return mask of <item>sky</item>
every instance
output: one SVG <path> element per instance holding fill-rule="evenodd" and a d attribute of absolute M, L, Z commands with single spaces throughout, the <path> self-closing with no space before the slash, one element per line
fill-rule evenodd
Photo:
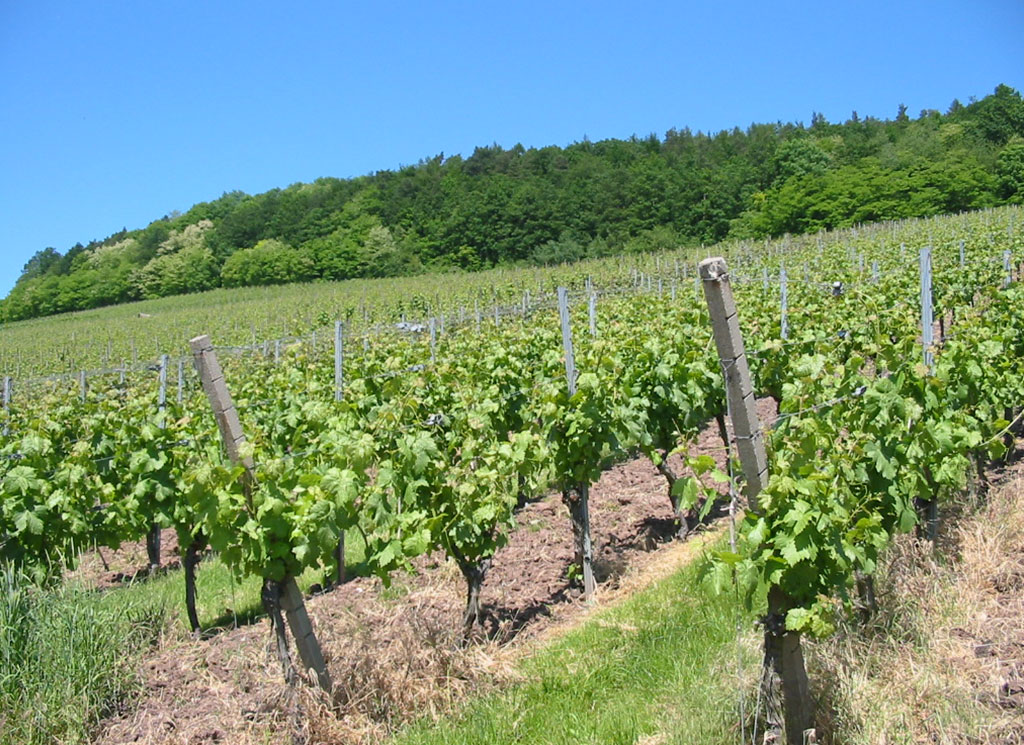
<path fill-rule="evenodd" d="M 671 128 L 714 131 L 761 122 L 810 122 L 813 111 L 843 122 L 856 110 L 861 117 L 893 118 L 902 102 L 912 115 L 989 95 L 1000 82 L 1024 90 L 1024 0 L 837 2 L 600 2 L 405 2 L 177 0 L 64 2 L 0 0 L 0 296 L 7 295 L 30 256 L 51 245 L 59 251 L 158 219 L 237 189 L 253 194 L 324 176 L 352 177 L 411 164 L 439 154 L 469 156 L 477 145 L 538 146 L 664 133 Z"/>

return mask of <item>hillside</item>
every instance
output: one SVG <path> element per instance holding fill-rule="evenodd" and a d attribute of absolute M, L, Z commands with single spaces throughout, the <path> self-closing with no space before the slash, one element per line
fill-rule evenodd
<path fill-rule="evenodd" d="M 10 563 L 0 618 L 0 657 L 17 665 L 0 688 L 0 743 L 72 742 L 378 742 L 422 715 L 468 712 L 467 717 L 411 725 L 404 742 L 734 742 L 751 730 L 781 729 L 778 707 L 761 709 L 758 637 L 793 642 L 812 691 L 820 743 L 871 742 L 913 731 L 913 742 L 1012 742 L 1020 699 L 1017 602 L 1020 532 L 994 500 L 1002 466 L 1017 456 L 1024 359 L 1020 207 L 1008 207 L 927 220 L 907 220 L 766 242 L 737 241 L 708 249 L 728 257 L 728 273 L 697 280 L 682 251 L 446 278 L 440 276 L 235 290 L 12 324 L 2 338 L 10 346 L 24 330 L 26 366 L 60 323 L 70 335 L 62 352 L 110 353 L 92 324 L 140 309 L 164 311 L 137 320 L 179 330 L 217 321 L 218 363 L 252 459 L 252 481 L 225 464 L 214 398 L 186 358 L 35 380 L 18 378 L 6 390 L 0 461 L 0 558 Z M 697 555 L 675 541 L 715 514 L 737 514 L 741 482 L 726 457 L 747 442 L 723 397 L 722 376 L 741 364 L 749 369 L 770 478 L 746 513 L 702 560 L 616 608 L 588 613 L 591 622 L 536 655 L 517 643 L 573 614 L 590 566 L 599 606 L 633 585 L 627 572 Z M 259 608 L 283 631 L 274 597 L 282 580 L 307 593 L 341 717 L 289 683 L 287 655 L 269 653 Z M 236 346 L 220 342 L 229 333 L 254 334 L 256 310 L 308 325 L 347 314 L 355 316 L 341 339 L 330 334 Z M 724 360 L 703 306 L 727 280 L 746 352 Z M 431 314 L 420 334 L 400 333 L 394 321 L 417 311 Z M 548 289 L 554 284 L 575 289 L 559 314 Z M 59 565 L 70 583 L 37 587 Z M 785 592 L 788 610 L 772 612 L 773 588 Z M 968 560 L 971 532 L 987 561 Z M 321 595 L 340 573 L 354 580 Z M 515 658 L 487 656 L 503 644 Z"/>
<path fill-rule="evenodd" d="M 902 105 L 892 121 L 858 117 L 834 125 L 815 113 L 810 123 L 767 123 L 713 134 L 672 129 L 662 137 L 577 142 L 566 147 L 478 147 L 469 158 L 436 156 L 414 165 L 352 179 L 324 178 L 252 196 L 237 191 L 159 219 L 140 230 L 124 231 L 61 253 L 52 247 L 40 251 L 27 263 L 17 285 L 0 304 L 0 320 L 9 321 L 216 288 L 397 275 L 526 263 L 547 263 L 717 241 L 801 233 L 871 221 L 949 213 L 1024 200 L 1024 102 L 1016 90 L 1000 84 L 992 95 L 965 105 L 955 100 L 946 113 L 925 109 L 913 120 Z"/>

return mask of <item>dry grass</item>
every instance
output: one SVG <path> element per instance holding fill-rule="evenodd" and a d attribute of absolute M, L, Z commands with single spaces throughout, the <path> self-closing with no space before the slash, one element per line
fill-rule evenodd
<path fill-rule="evenodd" d="M 878 578 L 880 614 L 866 629 L 847 628 L 814 649 L 811 676 L 822 683 L 819 730 L 833 735 L 828 741 L 837 745 L 890 745 L 894 743 L 1024 743 L 1024 695 L 1014 695 L 1024 677 L 1024 470 L 1019 467 L 990 492 L 984 505 L 962 504 L 947 520 L 937 551 L 904 535 L 893 547 Z"/>
<path fill-rule="evenodd" d="M 418 716 L 437 717 L 447 712 L 470 691 L 481 692 L 517 679 L 511 656 L 500 639 L 478 640 L 468 646 L 462 642 L 460 628 L 437 608 L 451 608 L 451 585 L 445 584 L 418 589 L 400 603 L 370 602 L 344 622 L 345 633 L 329 639 L 326 645 L 336 686 L 334 712 L 307 699 L 308 742 L 350 742 L 371 743 L 383 741 L 397 724 Z"/>
<path fill-rule="evenodd" d="M 485 690 L 515 679 L 511 655 L 498 640 L 483 640 L 470 645 L 462 644 L 456 624 L 452 623 L 453 593 L 459 589 L 449 571 L 434 574 L 431 581 L 410 589 L 399 585 L 391 591 L 367 592 L 345 607 L 322 604 L 313 620 L 336 686 L 333 703 L 308 686 L 288 687 L 281 681 L 281 672 L 265 623 L 242 628 L 198 644 L 185 640 L 147 663 L 148 694 L 140 707 L 109 723 L 100 739 L 101 743 L 135 742 L 156 745 L 230 742 L 234 745 L 253 745 L 270 742 L 317 743 L 373 743 L 382 741 L 398 723 L 423 714 L 440 715 L 470 691 Z"/>
<path fill-rule="evenodd" d="M 306 700 L 308 742 L 344 742 L 375 743 L 385 741 L 399 724 L 426 716 L 433 720 L 450 713 L 468 699 L 522 680 L 519 661 L 576 628 L 596 610 L 609 608 L 671 574 L 690 562 L 728 528 L 721 524 L 683 543 L 670 545 L 643 557 L 627 570 L 616 589 L 602 591 L 599 604 L 588 607 L 580 602 L 561 619 L 533 634 L 477 640 L 464 646 L 450 618 L 439 617 L 436 608 L 451 608 L 451 586 L 462 587 L 453 564 L 447 577 L 442 572 L 437 584 L 418 590 L 398 604 L 375 603 L 359 610 L 357 621 L 346 623 L 346 636 L 332 638 L 327 647 L 336 684 L 341 683 L 335 713 L 311 699 Z M 614 624 L 623 631 L 628 631 L 623 624 Z M 609 623 L 598 619 L 599 627 Z"/>

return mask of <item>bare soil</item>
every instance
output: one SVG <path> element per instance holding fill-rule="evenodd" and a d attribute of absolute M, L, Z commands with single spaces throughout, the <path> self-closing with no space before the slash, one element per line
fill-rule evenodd
<path fill-rule="evenodd" d="M 134 581 L 148 574 L 149 570 L 147 550 L 145 541 L 125 542 L 117 549 L 101 548 L 95 549 L 82 555 L 75 570 L 68 574 L 69 578 L 81 581 L 97 588 L 105 589 Z M 162 572 L 181 568 L 181 556 L 176 530 L 164 528 L 161 532 L 160 561 Z"/>
<path fill-rule="evenodd" d="M 465 584 L 455 566 L 437 555 L 421 558 L 416 574 L 399 576 L 386 589 L 378 579 L 361 577 L 306 601 L 338 692 L 334 703 L 341 715 L 331 715 L 309 690 L 292 691 L 283 683 L 266 622 L 234 629 L 197 641 L 172 635 L 143 664 L 144 692 L 134 702 L 102 723 L 97 743 L 171 743 L 175 744 L 283 742 L 289 738 L 304 742 L 376 742 L 409 717 L 447 711 L 468 693 L 503 684 L 516 676 L 514 661 L 540 634 L 573 625 L 591 609 L 566 577 L 573 554 L 571 524 L 559 494 L 550 494 L 523 507 L 507 545 L 497 552 L 482 590 L 483 632 L 471 645 L 460 644 L 459 627 L 465 601 Z M 682 565 L 697 553 L 673 539 L 674 523 L 665 480 L 646 458 L 638 457 L 609 468 L 589 491 L 598 606 Z M 77 574 L 106 587 L 146 570 L 145 545 L 139 544 L 106 553 L 107 570 L 96 556 L 86 557 Z M 714 422 L 699 437 L 690 454 L 711 454 L 721 469 L 726 469 L 726 453 Z M 177 540 L 165 530 L 161 556 L 166 564 L 176 563 Z M 765 422 L 776 414 L 771 399 L 759 401 L 759 412 Z M 686 473 L 678 456 L 671 462 L 677 473 Z"/>

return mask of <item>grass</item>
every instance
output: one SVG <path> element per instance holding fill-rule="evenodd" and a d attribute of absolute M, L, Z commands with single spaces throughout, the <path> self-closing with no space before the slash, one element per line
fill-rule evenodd
<path fill-rule="evenodd" d="M 1024 644 L 1020 615 L 1024 612 L 1024 476 L 1018 475 L 981 503 L 953 505 L 937 552 L 906 535 L 894 543 L 876 580 L 881 611 L 866 628 L 848 620 L 831 639 L 804 642 L 816 708 L 816 725 L 821 745 L 893 745 L 1024 742 L 1019 706 L 1006 699 L 1007 681 L 1019 680 Z M 692 565 L 588 621 L 520 663 L 514 685 L 468 700 L 454 715 L 416 721 L 390 741 L 391 745 L 479 745 L 503 743 L 667 745 L 671 743 L 739 743 L 741 718 L 750 743 L 759 655 L 750 615 L 739 611 L 732 594 L 717 595 L 699 581 Z M 748 631 L 736 642 L 737 621 Z"/>
<path fill-rule="evenodd" d="M 88 742 L 98 722 L 128 703 L 142 687 L 137 672 L 139 660 L 166 635 L 187 636 L 183 572 L 177 570 L 117 587 L 97 591 L 78 581 L 41 588 L 15 569 L 1 568 L 0 573 L 0 745 L 74 744 Z M 249 577 L 239 582 L 219 559 L 211 557 L 197 568 L 197 610 L 205 633 L 257 621 L 262 615 L 259 578 Z M 351 536 L 346 547 L 350 572 L 361 567 L 363 546 Z M 297 580 L 304 591 L 323 580 L 322 571 L 308 570 Z"/>
<path fill-rule="evenodd" d="M 203 631 L 208 631 L 251 623 L 263 613 L 260 598 L 261 580 L 257 577 L 247 577 L 239 581 L 233 577 L 228 567 L 215 557 L 211 557 L 196 567 L 197 611 Z M 188 625 L 184 596 L 184 576 L 182 570 L 172 570 L 152 578 L 143 578 L 127 584 L 102 591 L 102 603 L 112 608 L 138 603 L 148 607 L 163 607 L 174 632 L 188 632 Z M 299 580 L 304 590 L 320 577 L 310 573 L 310 577 L 304 576 Z"/>
<path fill-rule="evenodd" d="M 998 704 L 1000 688 L 1024 662 L 1021 623 L 1024 608 L 1024 478 L 1019 476 L 988 495 L 985 504 L 963 505 L 948 518 L 938 553 L 904 535 L 890 550 L 877 582 L 881 612 L 866 629 L 847 626 L 813 650 L 811 675 L 817 679 L 822 701 L 819 708 L 825 729 L 836 733 L 828 742 L 838 745 L 873 745 L 877 743 L 997 743 L 1024 742 L 1024 725 L 1019 708 Z"/>
<path fill-rule="evenodd" d="M 263 615 L 260 593 L 262 582 L 259 577 L 251 576 L 236 581 L 228 567 L 215 556 L 211 556 L 198 565 L 196 573 L 196 603 L 200 624 L 206 633 L 254 622 Z M 113 608 L 138 603 L 151 608 L 163 608 L 174 631 L 184 633 L 189 631 L 185 605 L 183 571 L 175 569 L 151 578 L 145 577 L 139 580 L 103 591 L 103 603 Z M 358 533 L 349 533 L 346 542 L 346 563 L 348 577 L 365 572 L 363 565 L 364 546 Z M 324 570 L 308 569 L 296 581 L 305 593 L 316 584 L 324 585 Z"/>
<path fill-rule="evenodd" d="M 395 737 L 394 745 L 489 745 L 514 742 L 575 745 L 582 743 L 666 745 L 670 743 L 739 743 L 740 696 L 748 693 L 757 670 L 756 646 L 750 633 L 737 644 L 737 621 L 752 631 L 751 616 L 740 610 L 732 593 L 719 595 L 698 578 L 698 568 L 692 564 L 610 609 L 595 613 L 586 623 L 526 658 L 519 668 L 520 683 L 471 701 L 456 715 L 435 721 L 423 719 Z M 738 680 L 737 653 L 740 658 L 743 680 Z"/>
<path fill-rule="evenodd" d="M 164 610 L 161 605 L 152 606 L 138 597 L 114 606 L 97 594 L 70 586 L 41 589 L 14 569 L 0 569 L 0 713 L 0 743 L 24 745 L 86 742 L 93 727 L 104 716 L 123 704 L 140 686 L 135 670 L 136 662 L 145 649 L 157 641 L 163 628 Z"/>

